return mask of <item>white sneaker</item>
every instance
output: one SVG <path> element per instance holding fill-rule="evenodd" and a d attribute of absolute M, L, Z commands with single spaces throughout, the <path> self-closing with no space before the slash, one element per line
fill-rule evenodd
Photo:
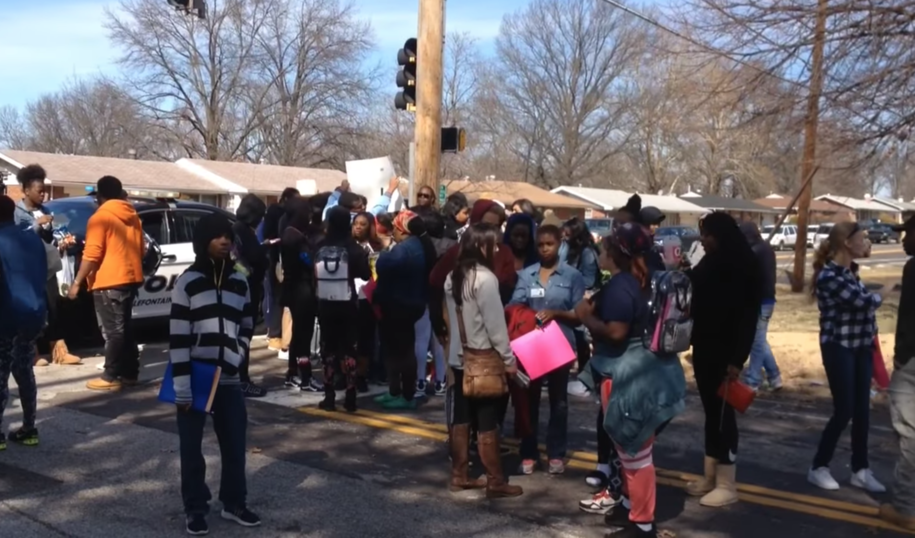
<path fill-rule="evenodd" d="M 277 352 L 277 359 L 284 361 L 288 361 L 289 355 L 289 351 L 287 350 L 281 350 Z"/>
<path fill-rule="evenodd" d="M 575 396 L 586 396 L 590 393 L 588 389 L 581 381 L 575 380 L 568 383 L 567 390 L 568 394 Z"/>
<path fill-rule="evenodd" d="M 815 469 L 809 469 L 807 478 L 810 483 L 825 490 L 834 491 L 840 489 L 840 485 L 832 476 L 828 467 L 822 467 Z"/>
<path fill-rule="evenodd" d="M 886 487 L 877 480 L 870 469 L 862 469 L 851 475 L 850 483 L 854 486 L 873 493 L 882 493 L 886 492 Z"/>

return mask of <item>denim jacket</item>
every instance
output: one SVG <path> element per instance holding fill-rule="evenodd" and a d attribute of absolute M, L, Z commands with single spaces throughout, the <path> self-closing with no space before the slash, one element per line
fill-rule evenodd
<path fill-rule="evenodd" d="M 510 304 L 517 304 L 524 305 L 536 311 L 547 310 L 571 311 L 584 298 L 585 284 L 581 273 L 576 269 L 561 261 L 555 271 L 550 276 L 545 288 L 541 284 L 539 276 L 541 265 L 537 263 L 518 271 L 518 280 Z M 574 328 L 564 323 L 559 323 L 560 327 L 573 349 L 575 349 L 575 341 Z"/>

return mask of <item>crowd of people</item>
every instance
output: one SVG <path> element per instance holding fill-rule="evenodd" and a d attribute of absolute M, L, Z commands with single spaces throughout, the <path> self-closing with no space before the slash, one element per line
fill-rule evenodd
<path fill-rule="evenodd" d="M 181 490 L 190 535 L 206 535 L 210 496 L 201 444 L 207 414 L 193 407 L 193 364 L 209 363 L 222 369 L 210 410 L 222 457 L 221 517 L 248 527 L 261 521 L 247 506 L 245 468 L 246 398 L 267 394 L 248 374 L 251 340 L 262 316 L 271 348 L 289 354 L 284 385 L 293 390 L 322 393 L 321 410 L 337 411 L 337 392 L 343 390 L 343 410 L 353 412 L 370 383 L 384 383 L 388 390 L 374 400 L 388 410 L 412 410 L 420 399 L 440 397 L 447 410 L 452 491 L 480 489 L 491 499 L 523 495 L 503 468 L 501 442 L 510 402 L 515 436 L 520 440 L 521 474 L 535 473 L 540 466 L 540 401 L 546 388 L 549 415 L 545 431 L 546 473 L 563 474 L 568 449 L 569 388 L 599 399 L 595 431 L 599 461 L 585 481 L 599 491 L 578 503 L 584 512 L 602 514 L 617 538 L 655 537 L 656 480 L 652 454 L 658 437 L 685 408 L 686 380 L 678 353 L 691 345 L 696 384 L 704 412 L 704 474 L 685 488 L 704 506 L 718 508 L 737 502 L 736 466 L 739 442 L 738 417 L 726 390 L 740 379 L 757 391 L 764 375 L 773 391 L 783 384 L 765 334 L 776 302 L 774 255 L 753 223 L 739 223 L 727 213 L 710 213 L 699 222 L 703 255 L 699 263 L 664 264 L 652 235 L 666 216 L 634 196 L 614 217 L 613 230 L 597 244 L 582 219 L 562 220 L 522 199 L 509 206 L 453 194 L 438 208 L 434 190 L 423 186 L 411 208 L 388 213 L 397 178 L 373 207 L 345 183 L 333 192 L 304 197 L 291 188 L 271 207 L 252 194 L 241 200 L 234 223 L 219 213 L 200 219 L 193 233 L 194 263 L 177 279 L 172 294 L 169 346 L 180 442 Z M 816 253 L 810 289 L 820 310 L 820 344 L 834 407 L 808 474 L 808 481 L 824 489 L 840 488 L 828 469 L 841 432 L 852 422 L 852 485 L 873 492 L 886 491 L 870 470 L 867 456 L 873 347 L 881 297 L 860 283 L 854 261 L 867 252 L 866 233 L 855 223 L 837 224 Z M 23 425 L 8 438 L 23 445 L 38 445 L 36 422 L 35 343 L 42 335 L 53 342 L 51 360 L 62 365 L 77 362 L 54 335 L 54 307 L 63 297 L 52 279 L 55 253 L 67 249 L 72 239 L 51 234 L 53 216 L 42 214 L 41 167 L 25 167 L 20 174 L 24 197 L 19 203 L 0 196 L 0 307 L 5 314 L 0 326 L 0 419 L 7 399 L 9 375 L 16 379 L 23 408 Z M 83 289 L 91 291 L 106 343 L 104 372 L 88 388 L 111 391 L 137 382 L 139 363 L 130 314 L 148 248 L 139 220 L 116 177 L 104 177 L 97 184 L 98 209 L 89 221 L 82 262 L 67 295 L 72 298 Z M 915 266 L 910 260 L 904 272 L 891 406 L 902 449 L 892 501 L 880 510 L 886 519 L 915 530 L 915 459 L 912 426 L 915 348 L 902 325 L 915 317 Z M 575 359 L 531 380 L 510 342 L 554 322 Z M 668 320 L 660 305 L 672 297 L 683 318 Z M 476 450 L 486 477 L 470 477 L 470 457 Z M 915 232 L 905 240 L 906 252 L 915 252 Z M 915 231 L 915 218 L 903 227 Z"/>

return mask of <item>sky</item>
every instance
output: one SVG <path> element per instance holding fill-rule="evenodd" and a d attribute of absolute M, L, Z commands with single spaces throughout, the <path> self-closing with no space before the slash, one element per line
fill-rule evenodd
<path fill-rule="evenodd" d="M 114 63 L 119 51 L 110 47 L 102 24 L 106 8 L 116 9 L 118 2 L 102 0 L 44 0 L 40 2 L 11 1 L 3 9 L 3 31 L 0 35 L 0 48 L 4 77 L 0 78 L 0 107 L 7 105 L 19 107 L 43 94 L 55 91 L 69 78 L 117 73 Z M 376 37 L 377 51 L 372 59 L 396 66 L 396 53 L 406 39 L 416 35 L 418 0 L 353 0 L 363 18 L 371 21 Z M 490 49 L 503 16 L 525 6 L 529 0 L 452 0 L 446 3 L 446 32 L 467 32 L 478 39 L 482 50 Z M 166 0 L 160 0 L 164 9 L 169 9 Z"/>

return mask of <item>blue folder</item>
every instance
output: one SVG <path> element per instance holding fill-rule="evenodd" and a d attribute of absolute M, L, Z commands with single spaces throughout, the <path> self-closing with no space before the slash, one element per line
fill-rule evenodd
<path fill-rule="evenodd" d="M 217 390 L 221 373 L 221 368 L 213 364 L 195 361 L 191 361 L 191 384 L 192 398 L 191 409 L 206 413 L 211 413 L 212 404 Z M 168 403 L 175 404 L 176 400 L 171 362 L 168 362 L 157 400 Z"/>

